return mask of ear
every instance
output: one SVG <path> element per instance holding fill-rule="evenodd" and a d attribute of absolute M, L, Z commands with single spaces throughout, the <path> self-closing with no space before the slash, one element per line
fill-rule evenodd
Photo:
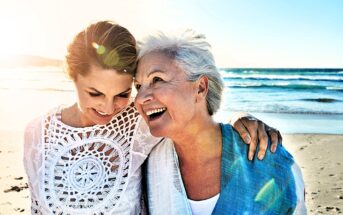
<path fill-rule="evenodd" d="M 206 98 L 208 91 L 208 77 L 206 76 L 201 76 L 197 81 L 197 97 L 196 101 L 200 101 L 204 99 L 206 99 Z"/>

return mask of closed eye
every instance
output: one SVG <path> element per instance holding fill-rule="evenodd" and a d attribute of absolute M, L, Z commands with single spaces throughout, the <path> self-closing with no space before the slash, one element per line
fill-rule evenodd
<path fill-rule="evenodd" d="M 128 98 L 130 96 L 131 92 L 130 90 L 130 92 L 126 92 L 118 95 L 118 97 L 124 98 Z"/>
<path fill-rule="evenodd" d="M 103 95 L 101 93 L 97 92 L 89 92 L 89 95 L 92 97 L 97 97 Z"/>

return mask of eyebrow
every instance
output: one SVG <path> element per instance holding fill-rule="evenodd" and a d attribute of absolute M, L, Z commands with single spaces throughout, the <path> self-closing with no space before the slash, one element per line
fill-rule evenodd
<path fill-rule="evenodd" d="M 125 93 L 129 92 L 132 88 L 130 86 L 129 88 L 122 92 L 114 96 L 120 95 L 124 93 Z M 92 87 L 89 87 L 89 89 L 98 93 L 103 94 L 102 92 Z"/>
<path fill-rule="evenodd" d="M 155 70 L 154 70 L 149 73 L 148 72 L 147 78 L 148 78 L 152 75 L 156 73 L 164 73 L 166 72 L 158 69 L 157 69 Z"/>
<path fill-rule="evenodd" d="M 96 89 L 92 87 L 87 88 L 98 93 L 102 93 L 103 92 L 99 91 Z"/>
<path fill-rule="evenodd" d="M 161 73 L 165 74 L 166 72 L 162 70 L 156 69 L 154 70 L 153 70 L 147 74 L 149 75 L 145 76 L 148 78 L 154 74 L 157 73 Z M 134 79 L 134 83 L 139 83 L 138 78 L 137 80 L 137 75 Z"/>

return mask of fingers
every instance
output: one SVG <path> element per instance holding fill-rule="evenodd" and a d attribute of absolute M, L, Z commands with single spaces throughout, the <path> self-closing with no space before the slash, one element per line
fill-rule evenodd
<path fill-rule="evenodd" d="M 231 124 L 237 132 L 238 132 L 245 143 L 249 144 L 249 148 L 248 157 L 249 160 L 253 160 L 256 150 L 258 143 L 259 145 L 259 150 L 257 154 L 258 159 L 262 160 L 265 156 L 268 146 L 269 136 L 271 141 L 270 151 L 275 152 L 277 148 L 278 144 L 282 144 L 282 137 L 280 133 L 277 129 L 270 127 L 266 124 L 254 117 L 246 113 L 240 113 L 234 115 L 231 121 Z"/>
<path fill-rule="evenodd" d="M 248 158 L 249 160 L 253 160 L 254 155 L 256 151 L 258 139 L 257 137 L 258 131 L 257 132 L 258 126 L 258 122 L 256 119 L 246 118 L 245 118 L 240 120 L 245 127 L 248 131 L 250 135 L 251 140 L 249 146 Z"/>
<path fill-rule="evenodd" d="M 241 137 L 244 141 L 246 144 L 250 144 L 251 140 L 251 138 L 248 131 L 244 125 L 243 125 L 242 121 L 238 119 L 239 120 L 236 120 L 232 126 L 233 126 L 235 130 L 239 133 Z"/>
<path fill-rule="evenodd" d="M 265 129 L 265 124 L 263 122 L 259 121 L 258 126 L 259 145 L 258 158 L 260 160 L 262 160 L 264 158 L 268 145 L 268 137 L 267 133 Z"/>
<path fill-rule="evenodd" d="M 266 125 L 266 130 L 271 139 L 271 146 L 270 151 L 274 153 L 276 151 L 278 143 L 279 144 L 283 145 L 282 144 L 282 137 L 280 133 L 277 129 L 270 127 Z"/>
<path fill-rule="evenodd" d="M 278 142 L 278 133 L 274 131 L 270 130 L 268 130 L 269 135 L 271 138 L 271 152 L 273 152 L 273 154 L 276 150 Z"/>

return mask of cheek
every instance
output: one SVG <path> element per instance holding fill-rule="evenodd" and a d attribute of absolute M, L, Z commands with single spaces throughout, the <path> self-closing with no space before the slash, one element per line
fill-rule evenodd
<path fill-rule="evenodd" d="M 134 105 L 136 109 L 140 112 L 140 106 L 137 100 L 137 95 L 134 100 Z"/>
<path fill-rule="evenodd" d="M 119 108 L 123 108 L 127 106 L 130 100 L 129 98 L 120 98 L 122 99 L 117 99 L 119 100 L 115 101 L 115 106 Z"/>
<path fill-rule="evenodd" d="M 162 91 L 160 93 L 160 99 L 164 101 L 168 102 L 169 105 L 176 106 L 180 106 L 189 105 L 193 98 L 189 92 L 189 91 L 182 89 L 172 89 L 174 90 Z"/>
<path fill-rule="evenodd" d="M 186 117 L 193 114 L 193 113 L 195 106 L 195 98 L 190 94 L 188 94 L 182 91 L 182 92 L 174 93 L 174 95 L 175 96 L 167 98 L 169 97 L 164 98 L 167 100 L 168 99 L 169 108 L 174 116 L 174 117 L 178 118 L 182 117 Z"/>
<path fill-rule="evenodd" d="M 134 103 L 135 107 L 140 115 L 144 118 L 144 114 L 142 110 L 142 107 L 137 100 L 137 96 L 134 101 Z"/>
<path fill-rule="evenodd" d="M 90 98 L 87 94 L 83 93 L 78 93 L 78 95 L 79 105 L 84 108 L 86 108 L 94 106 L 96 104 L 96 100 L 92 98 Z"/>
<path fill-rule="evenodd" d="M 79 105 L 81 105 L 85 104 L 87 99 L 86 98 L 84 94 L 79 92 L 80 91 L 77 92 L 78 96 L 78 101 Z"/>

